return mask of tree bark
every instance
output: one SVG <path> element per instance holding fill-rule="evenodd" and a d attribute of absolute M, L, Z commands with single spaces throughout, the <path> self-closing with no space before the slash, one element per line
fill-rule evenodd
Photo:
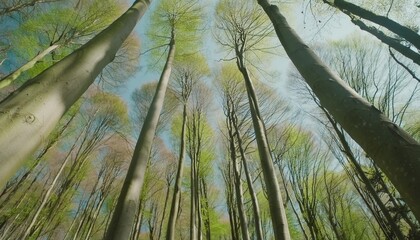
<path fill-rule="evenodd" d="M 236 151 L 235 139 L 233 131 L 231 115 L 233 113 L 230 111 L 229 116 L 227 120 L 228 124 L 229 142 L 230 157 L 231 159 L 233 170 L 234 177 L 235 195 L 236 203 L 238 210 L 240 226 L 241 226 L 242 240 L 250 240 L 248 229 L 248 223 L 247 219 L 244 208 L 245 209 L 243 201 L 243 196 L 242 183 L 240 177 L 238 166 Z"/>
<path fill-rule="evenodd" d="M 260 217 L 260 211 L 258 203 L 258 199 L 253 186 L 252 183 L 251 175 L 248 169 L 248 165 L 246 161 L 245 154 L 242 143 L 242 139 L 240 135 L 238 127 L 235 119 L 233 126 L 235 127 L 236 135 L 238 142 L 238 146 L 241 157 L 243 168 L 244 166 L 244 171 L 246 178 L 248 188 L 251 199 L 254 217 L 255 231 L 256 239 L 259 240 L 263 240 L 263 234 Z"/>
<path fill-rule="evenodd" d="M 172 199 L 170 212 L 168 222 L 166 237 L 167 240 L 175 240 L 175 235 L 176 217 L 178 212 L 180 199 L 181 189 L 181 183 L 183 172 L 183 165 L 185 153 L 185 144 L 186 132 L 187 112 L 187 108 L 186 103 L 184 103 L 183 110 L 182 127 L 181 132 L 181 136 L 180 153 L 178 166 L 173 195 Z"/>
<path fill-rule="evenodd" d="M 265 126 L 261 115 L 260 114 L 258 102 L 252 82 L 249 76 L 247 68 L 245 66 L 243 55 L 237 49 L 237 65 L 244 78 L 249 102 L 250 109 L 258 150 L 265 184 L 268 197 L 270 213 L 273 226 L 274 234 L 276 240 L 291 240 L 286 216 L 280 189 L 276 175 L 267 138 Z"/>
<path fill-rule="evenodd" d="M 108 27 L 83 46 L 29 81 L 0 103 L 0 150 L 0 166 L 0 189 L 4 186 L 7 180 L 12 176 L 28 157 L 48 136 L 63 115 L 87 89 L 106 65 L 112 61 L 116 53 L 146 10 L 152 0 L 137 0 L 125 13 Z"/>
<path fill-rule="evenodd" d="M 366 152 L 384 172 L 395 186 L 409 206 L 418 220 L 420 219 L 420 193 L 417 189 L 420 184 L 420 144 L 395 124 L 390 121 L 387 117 L 361 97 L 338 77 L 329 70 L 308 46 L 304 44 L 297 34 L 291 29 L 286 20 L 280 12 L 277 6 L 270 5 L 267 0 L 257 0 L 272 21 L 279 39 L 290 58 L 322 104 L 335 119 Z"/>
<path fill-rule="evenodd" d="M 347 158 L 353 167 L 354 171 L 359 177 L 367 191 L 377 205 L 381 211 L 386 223 L 389 225 L 396 237 L 396 238 L 401 240 L 405 239 L 403 234 L 400 229 L 396 223 L 392 218 L 389 211 L 384 204 L 368 178 L 353 153 L 343 133 L 339 129 L 336 122 L 332 118 L 330 114 L 323 108 L 319 106 L 327 117 L 333 128 L 343 149 L 342 148 L 342 152 L 347 156 Z M 357 188 L 356 184 L 354 187 Z"/>
<path fill-rule="evenodd" d="M 175 54 L 175 39 L 172 31 L 171 39 L 169 45 L 169 53 L 154 96 L 141 131 L 135 148 L 133 157 L 131 162 L 119 197 L 118 202 L 111 221 L 109 225 L 107 234 L 105 238 L 109 240 L 114 239 L 129 239 L 130 234 L 135 218 L 135 210 L 138 209 L 141 190 L 144 182 L 144 177 L 155 133 L 162 107 L 172 68 L 172 66 Z"/>

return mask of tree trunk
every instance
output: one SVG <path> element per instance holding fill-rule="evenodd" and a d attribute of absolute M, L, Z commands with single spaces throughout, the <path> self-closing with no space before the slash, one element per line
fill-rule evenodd
<path fill-rule="evenodd" d="M 27 229 L 21 239 L 27 239 L 33 232 L 32 230 L 39 217 L 41 212 L 44 208 L 50 198 L 51 195 L 53 190 L 65 168 L 67 164 L 71 159 L 71 155 L 70 157 L 72 151 L 75 146 L 78 139 L 77 139 L 74 144 L 72 148 L 68 153 L 60 168 L 49 187 L 47 191 L 43 197 L 40 205 L 36 211 L 35 214 L 32 219 L 29 226 L 28 225 Z"/>
<path fill-rule="evenodd" d="M 204 221 L 206 239 L 209 240 L 211 239 L 211 228 L 210 213 L 210 209 L 209 198 L 207 190 L 207 185 L 204 178 L 202 178 L 201 181 L 202 188 L 201 189 L 204 202 L 204 208 L 206 213 Z"/>
<path fill-rule="evenodd" d="M 260 113 L 257 99 L 255 95 L 255 91 L 247 70 L 244 64 L 244 59 L 241 54 L 237 55 L 237 65 L 244 78 L 247 91 L 251 115 L 255 133 L 262 170 L 267 193 L 268 197 L 270 213 L 273 226 L 274 234 L 276 240 L 291 240 L 284 207 L 280 189 L 276 175 L 266 134 L 266 131 L 264 123 Z"/>
<path fill-rule="evenodd" d="M 271 5 L 265 0 L 257 0 L 271 20 L 281 43 L 292 61 L 320 101 L 322 106 L 326 108 L 335 119 L 366 152 L 383 171 L 395 186 L 409 206 L 418 220 L 420 219 L 420 193 L 417 189 L 420 184 L 420 145 L 410 136 L 395 124 L 390 121 L 386 116 L 358 95 L 355 91 L 350 88 L 337 76 L 330 71 L 289 26 L 286 20 L 281 14 L 277 6 Z"/>
<path fill-rule="evenodd" d="M 343 149 L 343 153 L 347 156 L 347 158 L 350 162 L 355 172 L 363 183 L 366 190 L 372 198 L 381 211 L 385 222 L 389 225 L 392 230 L 393 234 L 395 234 L 396 238 L 401 240 L 406 239 L 398 226 L 395 221 L 391 216 L 390 213 L 383 202 L 371 183 L 367 176 L 354 155 L 343 133 L 339 129 L 336 122 L 332 118 L 330 114 L 323 108 L 320 106 L 326 115 L 334 130 Z"/>
<path fill-rule="evenodd" d="M 243 240 L 250 240 L 250 238 L 248 230 L 248 221 L 246 216 L 245 209 L 243 201 L 243 194 L 242 183 L 241 181 L 236 159 L 234 159 L 232 159 L 233 163 L 234 181 L 235 189 L 236 203 L 238 207 L 238 211 L 241 229 L 242 237 Z M 235 149 L 231 150 L 231 152 L 236 151 Z M 235 153 L 235 158 L 236 158 L 236 154 Z M 230 141 L 234 141 L 233 139 Z"/>
<path fill-rule="evenodd" d="M 164 221 L 166 213 L 167 205 L 169 199 L 170 189 L 170 181 L 168 181 L 167 184 L 167 190 L 165 195 L 165 199 L 164 203 L 163 210 L 159 227 L 157 239 L 161 239 L 160 236 L 161 238 L 162 229 L 164 225 Z"/>
<path fill-rule="evenodd" d="M 138 209 L 141 190 L 144 182 L 144 177 L 155 133 L 156 128 L 163 104 L 166 91 L 170 76 L 175 53 L 175 40 L 172 32 L 171 40 L 169 44 L 169 53 L 154 96 L 138 139 L 130 165 L 119 197 L 118 202 L 108 229 L 106 239 L 129 239 L 130 233 L 134 222 L 136 209 Z"/>
<path fill-rule="evenodd" d="M 243 143 L 238 126 L 237 117 L 235 114 L 234 117 L 233 115 L 234 120 L 232 124 L 235 130 L 237 141 L 238 139 L 238 145 L 239 151 L 244 169 L 244 171 L 250 196 L 251 196 L 251 201 L 253 209 L 254 219 L 255 228 L 255 232 L 257 240 L 263 240 L 263 234 L 260 217 L 260 211 L 258 203 L 258 200 L 252 184 L 252 180 L 251 175 L 248 169 L 248 165 L 246 161 L 245 152 L 244 148 L 243 147 Z"/>
<path fill-rule="evenodd" d="M 48 136 L 63 115 L 87 89 L 106 65 L 112 61 L 116 53 L 146 10 L 151 0 L 137 0 L 130 9 L 108 27 L 83 46 L 29 81 L 0 103 L 0 150 L 0 166 L 0 189 L 4 186 L 6 182 L 21 166 L 27 158 Z"/>
<path fill-rule="evenodd" d="M 182 127 L 181 134 L 180 153 L 178 166 L 173 195 L 172 199 L 170 212 L 168 222 L 166 237 L 167 240 L 175 240 L 175 235 L 176 217 L 178 212 L 180 199 L 182 178 L 183 172 L 183 165 L 185 153 L 186 124 L 187 120 L 187 108 L 186 103 L 184 103 L 183 110 Z"/>
<path fill-rule="evenodd" d="M 238 166 L 236 151 L 236 147 L 233 126 L 232 107 L 228 98 L 227 103 L 227 120 L 226 118 L 228 132 L 229 150 L 230 154 L 230 158 L 233 170 L 233 177 L 234 175 L 233 182 L 236 202 L 237 210 L 238 208 L 239 221 L 243 240 L 249 240 L 250 238 L 248 230 L 248 221 L 245 213 L 245 209 L 243 201 L 243 195 L 242 184 L 239 171 Z"/>

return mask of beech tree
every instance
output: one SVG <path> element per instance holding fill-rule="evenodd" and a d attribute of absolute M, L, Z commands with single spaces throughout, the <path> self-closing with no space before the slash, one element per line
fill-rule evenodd
<path fill-rule="evenodd" d="M 108 226 L 106 239 L 119 239 L 121 238 L 128 239 L 130 235 L 135 216 L 135 211 L 139 206 L 139 199 L 144 181 L 144 176 L 160 114 L 163 104 L 175 56 L 175 48 L 177 41 L 185 37 L 190 33 L 194 33 L 201 21 L 199 7 L 197 3 L 187 3 L 183 1 L 176 2 L 162 1 L 159 6 L 157 13 L 154 16 L 155 26 L 160 26 L 163 33 L 163 38 L 167 47 L 169 48 L 166 61 L 154 96 L 150 106 L 141 131 L 136 145 L 131 163 L 125 180 L 111 221 Z M 189 24 L 189 29 L 182 28 L 185 24 Z"/>
<path fill-rule="evenodd" d="M 175 68 L 173 83 L 171 87 L 182 105 L 182 118 L 180 138 L 180 146 L 178 164 L 170 210 L 166 235 L 166 240 L 173 240 L 175 236 L 176 217 L 178 213 L 179 209 L 181 189 L 181 183 L 183 176 L 184 161 L 186 150 L 186 134 L 187 114 L 188 104 L 191 93 L 197 82 L 201 80 L 206 73 L 206 69 L 202 59 L 203 58 L 197 57 L 194 62 L 179 63 Z"/>
<path fill-rule="evenodd" d="M 250 110 L 256 138 L 260 160 L 268 197 L 270 204 L 270 211 L 276 240 L 277 239 L 290 239 L 290 235 L 280 190 L 276 174 L 273 165 L 269 145 L 266 134 L 266 129 L 263 117 L 260 112 L 258 100 L 255 92 L 254 85 L 251 80 L 251 75 L 247 66 L 248 56 L 257 52 L 259 46 L 272 32 L 263 14 L 257 8 L 255 4 L 249 3 L 239 6 L 232 1 L 221 1 L 218 6 L 218 18 L 216 27 L 222 33 L 218 40 L 222 46 L 226 46 L 229 50 L 233 52 L 233 59 L 235 59 L 238 69 L 243 76 L 247 92 Z"/>
<path fill-rule="evenodd" d="M 61 5 L 58 7 L 49 9 L 44 13 L 41 12 L 37 15 L 21 24 L 17 30 L 13 32 L 10 42 L 13 42 L 12 49 L 17 55 L 17 59 L 21 58 L 25 59 L 29 58 L 31 59 L 10 73 L 0 80 L 0 89 L 9 85 L 19 78 L 23 73 L 30 71 L 32 76 L 39 73 L 54 62 L 59 60 L 84 43 L 90 38 L 107 26 L 120 14 L 119 7 L 115 2 L 111 2 L 92 0 L 75 9 L 73 5 Z M 91 20 L 96 18 L 96 22 Z M 49 54 L 50 58 L 45 57 Z"/>
<path fill-rule="evenodd" d="M 0 103 L 1 121 L 0 133 L 0 147 L 5 150 L 0 153 L 0 162 L 3 167 L 0 172 L 0 186 L 3 187 L 7 181 L 23 163 L 28 155 L 32 153 L 54 128 L 58 121 L 63 115 L 86 90 L 105 66 L 111 61 L 122 44 L 146 10 L 150 0 L 137 0 L 124 14 L 98 35 L 74 52 L 29 81 Z"/>
<path fill-rule="evenodd" d="M 319 99 L 321 104 L 354 140 L 358 143 L 383 171 L 401 194 L 414 213 L 417 219 L 420 219 L 420 205 L 418 201 L 420 197 L 419 192 L 414 190 L 420 183 L 418 175 L 420 168 L 420 145 L 403 130 L 393 123 L 382 113 L 362 98 L 350 88 L 336 75 L 331 72 L 314 53 L 299 37 L 288 24 L 285 18 L 280 12 L 278 7 L 269 3 L 265 0 L 258 0 L 258 2 L 270 18 L 278 36 L 286 52 L 300 73 Z"/>

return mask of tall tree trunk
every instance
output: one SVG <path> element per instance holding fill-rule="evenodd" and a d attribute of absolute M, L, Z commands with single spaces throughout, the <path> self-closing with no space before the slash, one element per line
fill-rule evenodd
<path fill-rule="evenodd" d="M 46 139 L 65 112 L 73 105 L 92 83 L 105 66 L 113 60 L 116 53 L 146 10 L 152 0 L 137 0 L 125 13 L 108 27 L 80 48 L 26 83 L 20 88 L 0 103 L 0 150 L 0 166 L 0 189 L 4 186 L 6 182 L 21 166 L 30 154 Z"/>
<path fill-rule="evenodd" d="M 248 165 L 246 161 L 245 151 L 243 147 L 243 143 L 241 135 L 239 130 L 237 116 L 233 114 L 233 120 L 232 124 L 235 130 L 236 136 L 238 143 L 238 147 L 243 166 L 249 192 L 251 199 L 252 207 L 254 216 L 255 232 L 255 233 L 257 240 L 263 240 L 263 234 L 260 217 L 260 211 L 258 201 L 252 182 L 252 178 L 250 173 L 248 169 Z"/>
<path fill-rule="evenodd" d="M 239 171 L 238 166 L 236 151 L 236 147 L 232 119 L 232 112 L 229 108 L 229 99 L 228 102 L 228 113 L 228 117 L 226 121 L 227 123 L 229 142 L 229 149 L 234 178 L 234 187 L 236 203 L 238 211 L 240 226 L 241 226 L 242 240 L 249 240 L 250 238 L 248 230 L 248 223 L 247 218 L 245 213 L 245 209 L 243 201 L 243 195 L 242 184 Z"/>
<path fill-rule="evenodd" d="M 199 154 L 197 151 L 197 156 L 195 178 L 195 194 L 196 208 L 197 216 L 196 214 L 197 226 L 197 238 L 198 240 L 202 240 L 202 228 L 203 222 L 202 215 L 202 211 L 201 196 L 200 191 L 201 187 L 200 180 L 200 176 L 199 172 L 200 166 L 199 156 L 198 158 Z"/>
<path fill-rule="evenodd" d="M 238 207 L 238 211 L 241 228 L 242 238 L 244 240 L 250 240 L 250 238 L 248 230 L 248 221 L 246 216 L 244 203 L 243 200 L 243 193 L 242 184 L 236 159 L 233 159 L 233 165 L 234 181 L 235 189 L 236 203 Z M 234 149 L 230 151 L 237 151 Z M 236 158 L 236 154 L 235 153 L 235 158 Z M 230 141 L 234 141 L 233 139 Z"/>
<path fill-rule="evenodd" d="M 195 192 L 196 188 L 195 186 L 196 182 L 195 177 L 196 179 L 195 171 L 196 165 L 193 158 L 192 160 L 191 158 L 191 164 L 190 183 L 190 210 L 190 240 L 197 240 L 197 223 L 196 217 L 197 219 L 196 212 L 196 202 L 195 198 L 196 194 Z"/>
<path fill-rule="evenodd" d="M 320 106 L 326 115 L 334 130 L 338 138 L 338 139 L 342 146 L 344 154 L 345 154 L 353 167 L 355 172 L 363 183 L 366 190 L 372 198 L 381 211 L 382 215 L 385 220 L 387 225 L 389 225 L 392 230 L 393 234 L 395 234 L 396 238 L 401 240 L 406 239 L 395 221 L 391 216 L 390 213 L 376 191 L 357 160 L 352 151 L 343 133 L 339 129 L 336 122 L 332 118 L 330 114 L 323 108 Z"/>
<path fill-rule="evenodd" d="M 175 183 L 171 206 L 168 222 L 166 237 L 167 240 L 175 240 L 175 235 L 176 217 L 178 212 L 180 199 L 181 189 L 181 183 L 183 172 L 183 165 L 185 153 L 186 132 L 187 112 L 187 108 L 186 103 L 184 103 L 183 110 L 182 127 L 181 131 L 181 135 L 180 152 L 176 178 Z"/>
<path fill-rule="evenodd" d="M 366 152 L 383 171 L 395 186 L 409 206 L 418 220 L 420 219 L 420 193 L 417 189 L 420 184 L 420 145 L 410 136 L 406 132 L 390 121 L 387 117 L 361 97 L 344 83 L 341 79 L 330 71 L 315 54 L 299 37 L 290 27 L 284 17 L 280 12 L 277 6 L 269 4 L 267 0 L 257 0 L 271 20 L 281 43 L 292 61 L 318 98 L 321 103 L 344 129 Z"/>
<path fill-rule="evenodd" d="M 163 210 L 159 227 L 157 239 L 162 239 L 160 238 L 162 231 L 162 229 L 164 225 L 164 221 L 166 213 L 167 205 L 169 199 L 170 189 L 171 184 L 169 180 L 167 183 L 167 190 L 165 195 L 165 199 L 164 203 Z"/>
<path fill-rule="evenodd" d="M 175 43 L 174 34 L 172 31 L 171 39 L 169 45 L 169 53 L 154 96 L 138 139 L 130 165 L 119 197 L 118 202 L 108 229 L 106 239 L 129 239 L 130 234 L 135 218 L 135 211 L 139 206 L 139 200 L 149 157 L 157 125 L 163 104 L 166 91 L 170 76 L 175 53 Z"/>
<path fill-rule="evenodd" d="M 39 217 L 41 212 L 44 208 L 49 200 L 53 190 L 65 168 L 67 164 L 71 159 L 71 155 L 72 151 L 76 145 L 77 142 L 79 138 L 77 138 L 72 148 L 68 153 L 65 159 L 61 165 L 59 170 L 54 178 L 47 191 L 43 197 L 40 205 L 36 211 L 34 216 L 33 216 L 31 221 L 25 232 L 21 238 L 22 239 L 27 239 L 33 232 L 33 228 L 37 222 L 38 218 Z M 79 137 L 81 136 L 80 134 Z"/>
<path fill-rule="evenodd" d="M 262 117 L 260 113 L 257 99 L 253 85 L 249 76 L 247 68 L 245 66 L 243 55 L 237 51 L 237 65 L 244 78 L 247 91 L 251 115 L 257 143 L 260 160 L 269 203 L 270 212 L 275 238 L 277 240 L 290 240 L 290 235 L 286 216 L 280 189 L 276 175 L 266 134 L 265 126 Z"/>
<path fill-rule="evenodd" d="M 201 181 L 201 187 L 202 185 L 201 191 L 204 201 L 204 208 L 206 213 L 204 221 L 205 231 L 206 239 L 209 240 L 211 239 L 211 228 L 210 213 L 210 209 L 209 198 L 207 190 L 207 185 L 204 178 L 202 178 Z"/>
<path fill-rule="evenodd" d="M 85 240 L 87 240 L 91 239 L 91 235 L 95 225 L 97 219 L 99 215 L 101 209 L 106 198 L 105 197 L 100 200 L 100 201 L 97 205 L 94 212 L 92 217 L 89 222 L 88 227 L 88 228 L 87 232 L 85 236 Z"/>

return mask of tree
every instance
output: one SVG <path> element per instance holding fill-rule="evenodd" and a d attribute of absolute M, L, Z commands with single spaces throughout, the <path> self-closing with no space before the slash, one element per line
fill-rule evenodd
<path fill-rule="evenodd" d="M 0 80 L 0 88 L 3 88 L 11 84 L 26 72 L 30 72 L 32 76 L 36 75 L 56 61 L 60 60 L 70 52 L 87 41 L 87 40 L 110 24 L 120 13 L 118 5 L 114 2 L 92 0 L 82 6 L 75 9 L 70 5 L 66 5 L 54 8 L 50 8 L 46 13 L 42 12 L 21 24 L 17 30 L 15 30 L 9 40 L 14 43 L 11 50 L 18 56 L 14 59 L 22 58 L 26 60 L 30 55 L 31 59 L 15 70 Z M 91 20 L 96 18 L 96 22 Z M 51 58 L 47 59 L 48 54 Z"/>
<path fill-rule="evenodd" d="M 257 239 L 263 239 L 263 233 L 260 213 L 260 209 L 255 187 L 253 185 L 253 177 L 250 172 L 248 164 L 247 154 L 253 150 L 249 150 L 250 146 L 253 141 L 252 132 L 252 124 L 250 120 L 249 112 L 246 106 L 246 91 L 239 72 L 237 71 L 235 66 L 231 65 L 226 65 L 222 67 L 220 79 L 221 96 L 223 100 L 223 108 L 226 119 L 227 130 L 228 132 L 227 136 L 231 155 L 233 172 L 236 179 L 234 182 L 238 182 L 234 187 L 239 187 L 241 179 L 239 178 L 238 169 L 238 163 L 236 158 L 240 158 L 240 169 L 243 169 L 245 175 L 247 187 L 251 199 L 254 223 L 255 227 L 255 235 Z M 242 198 L 241 193 L 236 198 Z M 238 203 L 238 210 L 241 215 L 240 209 Z M 237 200 L 239 204 L 243 200 Z"/>
<path fill-rule="evenodd" d="M 176 217 L 178 213 L 179 209 L 181 189 L 181 182 L 183 177 L 183 173 L 186 143 L 186 132 L 187 116 L 188 102 L 192 91 L 195 86 L 196 82 L 200 81 L 205 73 L 205 67 L 200 65 L 202 59 L 198 57 L 196 61 L 181 63 L 175 67 L 174 76 L 174 82 L 171 87 L 176 94 L 177 98 L 182 104 L 182 116 L 179 158 L 174 188 L 168 221 L 166 236 L 166 240 L 173 240 L 175 236 Z"/>
<path fill-rule="evenodd" d="M 351 89 L 337 76 L 328 69 L 290 27 L 277 6 L 271 5 L 265 0 L 258 0 L 258 2 L 270 18 L 278 36 L 286 52 L 300 73 L 319 99 L 321 104 L 347 132 L 366 152 L 384 172 L 395 186 L 415 214 L 416 218 L 420 220 L 420 205 L 418 201 L 420 197 L 419 192 L 414 190 L 420 183 L 420 178 L 417 174 L 420 170 L 420 145 L 403 130 L 393 123 L 377 109 L 367 102 Z"/>
<path fill-rule="evenodd" d="M 356 38 L 340 43 L 335 43 L 328 48 L 328 54 L 320 53 L 323 57 L 353 89 L 384 113 L 394 122 L 401 126 L 409 125 L 410 110 L 416 103 L 415 96 L 419 84 L 410 84 L 408 75 L 405 70 L 391 60 L 383 50 L 374 44 L 364 41 L 362 45 L 360 39 Z M 337 149 L 330 147 L 345 170 L 352 183 L 388 239 L 405 239 L 404 235 L 415 236 L 418 226 L 411 218 L 411 212 L 401 209 L 407 209 L 404 202 L 396 191 L 376 165 L 369 157 L 365 157 L 361 150 L 349 139 L 347 135 L 332 117 L 319 103 L 311 91 L 310 96 L 322 111 L 327 123 L 322 123 L 333 138 L 333 142 L 337 143 Z M 411 94 L 407 90 L 408 86 L 412 90 Z"/>
<path fill-rule="evenodd" d="M 207 240 L 211 237 L 208 232 L 210 228 L 208 210 L 208 196 L 206 196 L 208 178 L 211 173 L 211 163 L 214 158 L 211 140 L 213 135 L 210 125 L 207 120 L 207 115 L 211 105 L 211 102 L 206 100 L 212 97 L 210 89 L 203 83 L 197 83 L 191 94 L 190 106 L 188 110 L 186 129 L 187 153 L 191 163 L 190 178 L 190 239 L 202 239 L 203 233 L 206 234 Z"/>
<path fill-rule="evenodd" d="M 280 190 L 273 164 L 266 134 L 266 129 L 265 124 L 259 109 L 259 104 L 247 65 L 248 57 L 246 54 L 255 54 L 259 46 L 272 32 L 268 24 L 268 21 L 256 7 L 256 5 L 251 3 L 239 6 L 232 1 L 221 1 L 218 6 L 218 16 L 217 27 L 223 34 L 218 40 L 222 46 L 227 46 L 234 54 L 234 58 L 236 61 L 237 67 L 243 76 L 247 92 L 250 110 L 256 138 L 261 165 L 270 205 L 270 211 L 276 240 L 277 239 L 290 239 L 290 235 Z"/>
<path fill-rule="evenodd" d="M 162 1 L 159 6 L 159 10 L 155 17 L 154 21 L 162 28 L 166 44 L 169 48 L 167 58 L 160 77 L 157 88 L 140 133 L 128 171 L 111 221 L 108 226 L 106 239 L 128 239 L 130 235 L 135 216 L 135 211 L 139 206 L 139 199 L 144 181 L 144 176 L 160 114 L 163 104 L 175 56 L 175 49 L 176 43 L 182 36 L 195 31 L 200 22 L 200 11 L 197 9 L 198 5 L 184 2 L 176 2 Z M 187 22 L 189 25 L 189 29 L 183 28 Z"/>
<path fill-rule="evenodd" d="M 15 92 L 0 103 L 0 123 L 0 147 L 5 150 L 0 153 L 0 162 L 3 167 L 0 172 L 0 187 L 4 186 L 7 181 L 23 163 L 28 155 L 32 153 L 54 128 L 58 121 L 63 115 L 86 90 L 105 66 L 112 60 L 121 45 L 128 36 L 149 5 L 150 0 L 137 0 L 124 14 L 98 35 L 74 52 L 29 81 Z M 32 136 L 28 140 L 27 136 Z"/>

